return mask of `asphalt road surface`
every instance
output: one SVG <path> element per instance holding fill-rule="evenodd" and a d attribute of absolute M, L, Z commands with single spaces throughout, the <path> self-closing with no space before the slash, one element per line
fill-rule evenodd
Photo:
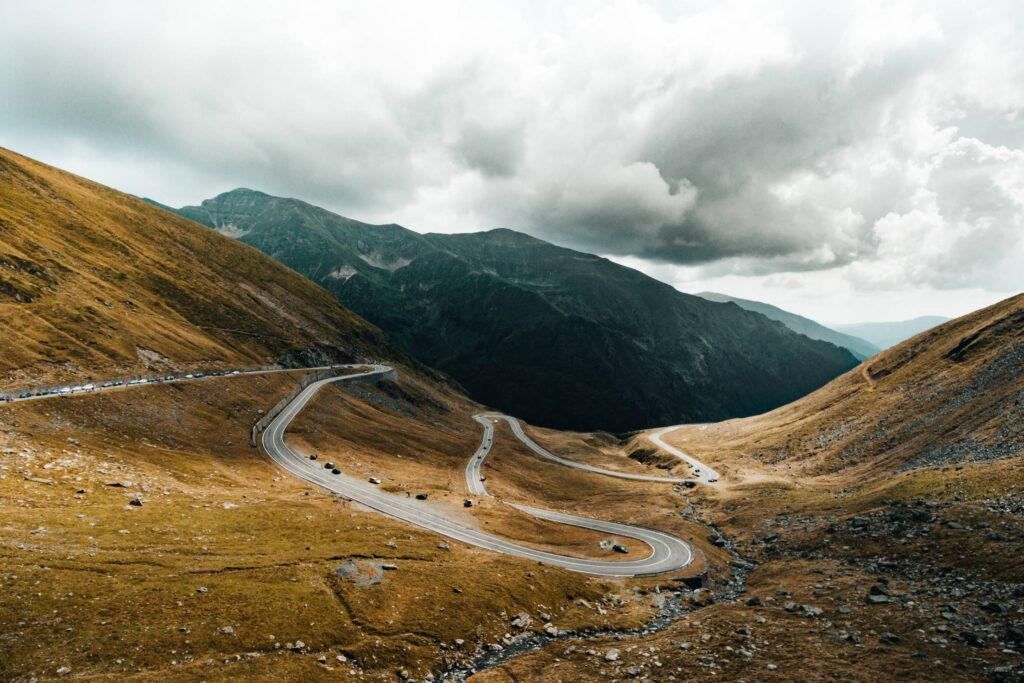
<path fill-rule="evenodd" d="M 603 520 L 598 520 L 520 505 L 513 506 L 541 519 L 596 531 L 641 542 L 651 549 L 647 557 L 618 561 L 576 558 L 533 549 L 515 544 L 448 518 L 427 503 L 383 492 L 375 485 L 342 474 L 334 475 L 323 468 L 321 463 L 300 455 L 284 442 L 286 428 L 318 391 L 328 383 L 348 381 L 358 377 L 391 372 L 391 367 L 378 364 L 356 364 L 348 366 L 325 366 L 300 370 L 323 370 L 331 367 L 370 368 L 362 372 L 323 380 L 313 383 L 294 398 L 261 434 L 261 444 L 266 453 L 278 464 L 289 472 L 384 514 L 471 545 L 584 573 L 603 576 L 642 576 L 675 571 L 690 565 L 694 556 L 691 546 L 682 540 L 662 532 Z M 479 469 L 493 444 L 494 434 L 492 419 L 505 419 L 518 437 L 537 454 L 564 465 L 607 476 L 675 484 L 684 480 L 611 471 L 574 462 L 554 455 L 531 440 L 514 417 L 502 415 L 477 415 L 475 419 L 484 427 L 484 438 L 466 468 L 466 480 L 471 496 L 488 496 Z M 295 369 L 243 369 L 228 371 L 208 372 L 202 377 L 150 377 L 143 383 L 121 383 L 104 387 L 98 381 L 67 385 L 75 390 L 64 394 L 47 393 L 19 398 L 12 396 L 11 401 L 18 401 L 84 395 L 161 384 L 196 381 L 218 377 L 275 373 L 299 370 Z M 655 443 L 701 469 L 702 479 L 717 478 L 717 473 L 660 440 L 661 435 L 676 427 L 669 427 L 650 437 Z"/>
<path fill-rule="evenodd" d="M 638 474 L 605 469 L 573 461 L 553 454 L 536 443 L 525 433 L 521 425 L 517 419 L 508 415 L 493 413 L 486 413 L 474 417 L 482 424 L 481 418 L 500 419 L 508 423 L 516 437 L 534 452 L 539 455 L 562 465 L 606 476 L 624 479 L 665 483 L 684 483 L 686 478 L 678 478 Z"/>
<path fill-rule="evenodd" d="M 289 425 L 321 388 L 330 383 L 348 381 L 356 377 L 389 372 L 390 367 L 374 364 L 365 372 L 315 382 L 297 395 L 265 429 L 261 437 L 261 446 L 273 460 L 289 472 L 381 513 L 470 545 L 584 573 L 603 576 L 638 576 L 656 574 L 682 569 L 693 561 L 694 553 L 689 544 L 669 534 L 649 529 L 521 506 L 516 507 L 540 518 L 632 539 L 648 546 L 651 552 L 645 556 L 622 561 L 576 558 L 538 550 L 519 545 L 448 518 L 428 503 L 383 492 L 375 485 L 342 474 L 334 475 L 318 461 L 313 461 L 292 449 L 285 441 L 285 433 Z M 493 441 L 493 430 L 486 428 L 481 446 L 485 458 Z M 467 468 L 467 474 L 480 452 L 479 448 Z"/>
<path fill-rule="evenodd" d="M 688 463 L 694 472 L 694 476 L 703 483 L 709 484 L 717 482 L 720 476 L 718 472 L 712 468 L 700 462 L 700 461 L 669 444 L 662 439 L 664 435 L 679 428 L 684 425 L 676 425 L 662 428 L 648 437 L 652 443 Z"/>

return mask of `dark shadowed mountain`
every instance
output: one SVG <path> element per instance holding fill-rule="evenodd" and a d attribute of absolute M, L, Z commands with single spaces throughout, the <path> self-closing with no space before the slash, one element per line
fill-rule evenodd
<path fill-rule="evenodd" d="M 177 213 L 256 247 L 324 286 L 348 307 L 379 326 L 420 360 L 450 373 L 479 400 L 539 424 L 562 428 L 622 431 L 666 423 L 713 420 L 762 412 L 800 397 L 854 366 L 857 361 L 847 350 L 797 334 L 781 324 L 731 304 L 719 304 L 682 293 L 665 284 L 600 257 L 567 249 L 506 229 L 458 235 L 419 234 L 396 225 L 367 225 L 303 202 L 239 188 Z"/>
<path fill-rule="evenodd" d="M 695 295 L 706 299 L 722 303 L 731 301 L 744 309 L 760 313 L 773 320 L 779 321 L 791 329 L 810 338 L 829 342 L 847 349 L 859 360 L 864 360 L 878 353 L 881 349 L 870 342 L 852 335 L 839 332 L 807 318 L 766 303 L 739 298 L 714 292 L 702 292 Z"/>
<path fill-rule="evenodd" d="M 869 341 L 882 349 L 886 349 L 929 329 L 946 322 L 951 319 L 940 316 L 921 316 L 910 320 L 887 322 L 874 322 L 851 324 L 835 325 L 836 329 L 848 334 L 857 336 Z"/>

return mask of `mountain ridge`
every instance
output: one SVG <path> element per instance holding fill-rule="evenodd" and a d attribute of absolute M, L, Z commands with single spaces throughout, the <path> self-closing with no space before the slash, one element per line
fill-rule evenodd
<path fill-rule="evenodd" d="M 723 303 L 732 302 L 747 310 L 751 310 L 783 323 L 795 331 L 811 338 L 829 342 L 847 349 L 859 360 L 864 360 L 878 353 L 881 349 L 870 342 L 853 335 L 843 333 L 810 319 L 763 302 L 745 299 L 715 292 L 698 292 L 696 295 L 709 300 Z"/>
<path fill-rule="evenodd" d="M 660 423 L 716 419 L 756 413 L 792 400 L 856 364 L 856 359 L 844 349 L 808 339 L 760 315 L 686 295 L 664 283 L 603 258 L 561 247 L 507 228 L 461 234 L 417 233 L 394 224 L 376 226 L 349 219 L 308 203 L 239 189 L 178 210 L 179 214 L 230 235 L 261 250 L 322 285 L 348 307 L 386 331 L 397 343 L 423 362 L 451 374 L 479 400 L 538 424 L 574 429 L 624 431 Z"/>
<path fill-rule="evenodd" d="M 892 347 L 920 333 L 939 325 L 950 321 L 952 319 L 942 316 L 927 315 L 901 321 L 856 323 L 850 324 L 838 324 L 834 326 L 835 330 L 864 338 L 883 349 Z"/>

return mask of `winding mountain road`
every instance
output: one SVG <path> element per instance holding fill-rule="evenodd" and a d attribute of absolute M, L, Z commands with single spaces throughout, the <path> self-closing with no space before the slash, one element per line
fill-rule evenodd
<path fill-rule="evenodd" d="M 276 463 L 289 472 L 381 513 L 474 546 L 588 574 L 611 577 L 653 575 L 682 569 L 693 561 L 694 552 L 688 543 L 666 533 L 639 527 L 517 505 L 518 509 L 542 519 L 633 539 L 649 546 L 651 552 L 646 557 L 621 561 L 578 558 L 538 550 L 514 543 L 449 518 L 428 503 L 383 492 L 377 486 L 342 474 L 334 475 L 317 461 L 312 461 L 292 449 L 284 439 L 289 425 L 321 388 L 329 384 L 392 371 L 387 365 L 373 365 L 365 372 L 325 379 L 312 383 L 297 395 L 270 423 L 261 435 L 260 442 L 264 450 Z M 467 467 L 467 483 L 473 495 L 488 495 L 479 477 L 479 466 L 493 445 L 493 427 L 477 417 L 484 428 L 483 441 Z"/>
<path fill-rule="evenodd" d="M 553 454 L 536 443 L 525 433 L 520 422 L 515 418 L 507 415 L 495 413 L 486 413 L 478 415 L 474 418 L 488 429 L 488 421 L 500 419 L 508 423 L 516 437 L 535 453 L 547 459 L 568 467 L 615 478 L 662 483 L 684 483 L 688 479 L 630 473 L 605 469 L 573 461 Z M 477 458 L 475 455 L 471 463 Z M 485 437 L 485 443 L 489 440 Z"/>
<path fill-rule="evenodd" d="M 646 557 L 619 561 L 579 558 L 538 550 L 514 543 L 449 518 L 427 503 L 383 492 L 377 486 L 342 474 L 336 475 L 293 450 L 285 441 L 285 432 L 290 424 L 321 388 L 331 383 L 344 382 L 392 372 L 392 367 L 380 364 L 358 364 L 346 366 L 327 366 L 305 369 L 369 368 L 362 372 L 324 379 L 311 384 L 294 397 L 261 433 L 260 444 L 269 457 L 285 470 L 383 514 L 474 546 L 588 574 L 611 577 L 652 575 L 683 569 L 693 561 L 694 553 L 689 543 L 663 532 L 609 521 L 599 520 L 516 504 L 508 504 L 537 518 L 640 541 L 651 549 Z M 489 496 L 480 471 L 494 441 L 494 421 L 504 419 L 517 437 L 537 454 L 562 465 L 605 476 L 664 483 L 681 483 L 686 479 L 652 476 L 607 470 L 576 462 L 554 455 L 529 438 L 516 418 L 505 415 L 485 413 L 474 417 L 484 429 L 482 442 L 467 464 L 465 473 L 468 490 L 474 496 Z M 141 383 L 122 381 L 69 385 L 70 395 L 91 394 L 168 383 L 187 382 L 218 377 L 289 372 L 295 369 L 272 368 L 209 372 L 195 375 L 154 376 Z M 676 427 L 667 427 L 648 437 L 657 445 L 685 460 L 698 470 L 702 481 L 714 481 L 718 476 L 715 471 L 662 441 L 660 437 Z M 24 390 L 25 395 L 3 394 L 0 402 L 35 400 L 67 395 L 51 391 Z"/>
<path fill-rule="evenodd" d="M 655 432 L 648 435 L 649 440 L 657 446 L 688 463 L 694 471 L 694 476 L 700 481 L 707 484 L 712 484 L 718 481 L 720 476 L 718 472 L 712 468 L 702 463 L 692 456 L 665 442 L 662 438 L 664 435 L 683 426 L 684 425 L 675 425 L 662 428 Z"/>

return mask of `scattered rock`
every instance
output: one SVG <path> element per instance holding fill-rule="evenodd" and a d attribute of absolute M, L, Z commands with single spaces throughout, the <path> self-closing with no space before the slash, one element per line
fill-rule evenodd
<path fill-rule="evenodd" d="M 801 606 L 804 615 L 815 618 L 822 616 L 823 610 L 819 607 L 805 604 Z"/>
<path fill-rule="evenodd" d="M 349 560 L 333 570 L 336 575 L 360 587 L 365 587 L 379 584 L 383 581 L 384 567 L 380 563 L 364 560 Z"/>
<path fill-rule="evenodd" d="M 962 631 L 959 635 L 961 640 L 968 645 L 975 647 L 984 647 L 986 643 L 985 639 L 978 633 L 971 631 Z"/>
<path fill-rule="evenodd" d="M 532 623 L 532 619 L 529 614 L 520 611 L 511 621 L 512 628 L 523 629 L 528 628 Z"/>
<path fill-rule="evenodd" d="M 619 650 L 613 648 L 605 652 L 604 658 L 605 660 L 611 662 L 617 661 L 620 655 Z"/>

